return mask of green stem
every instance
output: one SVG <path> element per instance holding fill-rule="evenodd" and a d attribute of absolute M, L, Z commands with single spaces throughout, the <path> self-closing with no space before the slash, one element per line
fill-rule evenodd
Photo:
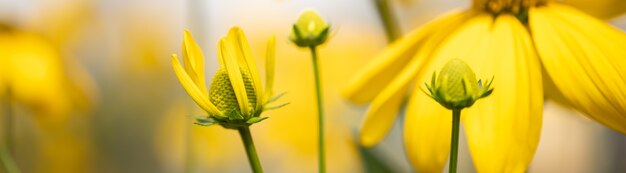
<path fill-rule="evenodd" d="M 450 157 L 449 169 L 449 173 L 456 173 L 457 167 L 458 144 L 460 121 L 460 119 L 461 109 L 453 109 L 452 134 L 451 140 Z"/>
<path fill-rule="evenodd" d="M 318 145 L 319 149 L 318 151 L 319 156 L 318 160 L 319 164 L 319 173 L 326 173 L 325 155 L 324 138 L 324 114 L 322 94 L 321 83 L 320 76 L 321 76 L 318 63 L 318 59 L 317 50 L 315 46 L 311 46 L 310 49 L 311 53 L 314 72 L 317 101 L 318 115 L 318 121 L 319 125 L 318 130 Z"/>
<path fill-rule="evenodd" d="M 383 24 L 386 34 L 388 41 L 388 42 L 392 42 L 397 39 L 400 35 L 400 30 L 393 16 L 392 11 L 387 0 L 373 0 L 376 5 L 378 13 Z"/>
<path fill-rule="evenodd" d="M 242 127 L 238 129 L 238 130 L 242 139 L 248 158 L 248 160 L 252 169 L 254 173 L 263 173 L 262 167 L 257 154 L 252 137 L 250 132 L 249 127 Z"/>
<path fill-rule="evenodd" d="M 19 169 L 13 157 L 12 146 L 14 137 L 13 134 L 13 106 L 11 103 L 11 93 L 9 89 L 7 96 L 3 100 L 2 98 L 3 104 L 4 109 L 5 107 L 4 132 L 5 141 L 4 145 L 0 145 L 0 161 L 4 168 L 7 173 L 20 173 Z"/>

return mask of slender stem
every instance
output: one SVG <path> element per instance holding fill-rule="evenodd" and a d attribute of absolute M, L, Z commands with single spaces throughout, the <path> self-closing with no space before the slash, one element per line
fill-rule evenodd
<path fill-rule="evenodd" d="M 452 134 L 451 143 L 450 154 L 449 173 L 456 173 L 457 167 L 457 166 L 458 144 L 460 120 L 461 109 L 453 109 Z"/>
<path fill-rule="evenodd" d="M 7 96 L 4 98 L 2 100 L 5 113 L 4 126 L 5 127 L 4 132 L 5 143 L 2 145 L 0 145 L 0 162 L 4 168 L 7 173 L 18 173 L 20 172 L 14 159 L 13 156 L 12 146 L 14 137 L 13 132 L 13 106 L 11 103 L 11 91 L 7 89 Z"/>
<path fill-rule="evenodd" d="M 388 42 L 392 42 L 397 39 L 400 35 L 400 30 L 394 17 L 393 16 L 392 11 L 387 0 L 373 0 L 376 5 L 378 13 L 383 24 L 386 34 L 388 41 Z"/>
<path fill-rule="evenodd" d="M 324 114 L 322 93 L 320 76 L 321 76 L 318 63 L 318 59 L 317 50 L 315 46 L 311 46 L 310 49 L 311 53 L 314 72 L 317 101 L 318 115 L 318 121 L 319 125 L 318 130 L 318 145 L 319 149 L 318 151 L 319 156 L 318 160 L 319 164 L 319 173 L 326 173 L 325 155 L 324 138 Z"/>
<path fill-rule="evenodd" d="M 242 127 L 238 129 L 238 130 L 242 139 L 248 158 L 248 160 L 252 169 L 254 173 L 263 173 L 262 167 L 257 154 L 252 137 L 250 132 L 249 127 Z"/>

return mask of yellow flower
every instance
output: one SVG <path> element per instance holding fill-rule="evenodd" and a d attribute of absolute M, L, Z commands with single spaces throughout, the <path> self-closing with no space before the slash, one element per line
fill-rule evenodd
<path fill-rule="evenodd" d="M 412 83 L 423 84 L 429 79 L 431 73 L 453 58 L 460 58 L 474 68 L 478 77 L 496 76 L 493 85 L 497 90 L 478 105 L 468 109 L 462 118 L 471 154 L 478 172 L 524 172 L 531 161 L 538 144 L 541 129 L 544 93 L 551 98 L 556 98 L 603 124 L 622 133 L 626 133 L 626 61 L 626 34 L 601 21 L 569 7 L 547 0 L 474 0 L 474 8 L 449 13 L 415 30 L 393 43 L 351 81 L 342 94 L 355 103 L 371 103 L 361 130 L 360 141 L 364 146 L 372 146 L 378 143 L 389 131 Z M 406 151 L 413 166 L 421 172 L 441 172 L 449 155 L 451 117 L 447 116 L 448 112 L 427 96 L 419 91 L 419 87 L 414 87 L 408 101 L 404 129 Z"/>
<path fill-rule="evenodd" d="M 13 101 L 25 105 L 36 114 L 43 114 L 37 117 L 42 123 L 42 125 L 53 126 L 65 123 L 73 109 L 72 100 L 69 80 L 64 71 L 62 59 L 56 47 L 47 40 L 37 34 L 21 31 L 15 28 L 0 29 L 0 97 L 7 97 Z"/>
<path fill-rule="evenodd" d="M 276 107 L 267 107 L 267 103 L 276 99 L 271 97 L 272 93 L 274 62 L 274 50 L 275 38 L 269 40 L 266 59 L 267 63 L 266 84 L 267 90 L 263 89 L 257 69 L 244 33 L 241 29 L 234 27 L 229 31 L 228 35 L 220 40 L 218 48 L 218 58 L 220 67 L 216 72 L 209 91 L 206 90 L 204 71 L 204 58 L 200 48 L 197 45 L 188 31 L 184 31 L 183 50 L 183 57 L 184 69 L 175 53 L 172 57 L 172 64 L 175 72 L 180 82 L 187 92 L 197 104 L 210 115 L 207 117 L 198 118 L 196 124 L 203 125 L 219 124 L 226 128 L 233 129 L 244 126 L 248 126 L 266 119 L 268 117 L 259 117 L 263 110 L 272 109 Z"/>

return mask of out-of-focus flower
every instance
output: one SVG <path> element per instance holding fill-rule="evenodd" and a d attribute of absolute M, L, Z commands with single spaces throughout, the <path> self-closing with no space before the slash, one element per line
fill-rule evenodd
<path fill-rule="evenodd" d="M 36 120 L 43 136 L 39 143 L 40 151 L 38 159 L 47 161 L 40 163 L 41 168 L 36 168 L 36 171 L 56 172 L 69 171 L 85 171 L 88 164 L 85 158 L 89 155 L 87 143 L 81 134 L 75 134 L 66 127 L 72 118 L 73 113 L 85 109 L 89 104 L 85 88 L 80 87 L 84 84 L 77 84 L 74 78 L 70 77 L 69 72 L 75 72 L 66 67 L 58 47 L 48 40 L 37 34 L 8 27 L 4 27 L 0 32 L 0 97 L 28 109 L 33 114 L 32 118 Z M 63 157 L 56 155 L 59 151 L 64 151 Z M 65 151 L 62 147 L 69 147 Z M 3 115 L 7 117 L 16 115 Z"/>
<path fill-rule="evenodd" d="M 544 88 L 548 97 L 561 98 L 566 103 L 601 123 L 622 133 L 626 132 L 626 84 L 626 68 L 625 53 L 626 34 L 605 23 L 569 7 L 547 0 L 535 1 L 475 0 L 471 9 L 452 12 L 437 19 L 410 33 L 392 44 L 358 74 L 342 94 L 355 103 L 372 103 L 361 129 L 361 143 L 366 146 L 372 146 L 378 143 L 388 132 L 393 123 L 411 84 L 415 81 L 419 84 L 424 83 L 429 77 L 428 73 L 440 68 L 451 58 L 458 57 L 477 69 L 477 76 L 494 75 L 498 78 L 492 85 L 499 89 L 481 104 L 468 109 L 463 117 L 464 125 L 471 153 L 478 172 L 523 172 L 532 159 L 538 143 L 541 129 Z M 406 151 L 412 164 L 421 172 L 440 172 L 445 165 L 449 151 L 451 117 L 430 98 L 418 91 L 413 91 L 409 99 L 404 128 Z"/>
<path fill-rule="evenodd" d="M 69 112 L 72 108 L 71 101 L 71 97 L 68 97 L 72 91 L 68 90 L 68 80 L 65 75 L 62 61 L 58 50 L 49 42 L 45 39 L 33 33 L 12 29 L 8 29 L 0 32 L 0 82 L 3 87 L 0 91 L 2 97 L 8 97 L 14 101 L 26 105 L 40 115 L 39 119 L 48 122 L 56 124 L 63 122 L 68 118 Z"/>
<path fill-rule="evenodd" d="M 314 10 L 309 9 L 303 11 L 300 15 L 297 22 L 293 25 L 290 40 L 298 46 L 307 48 L 317 46 L 323 44 L 327 40 L 329 31 L 329 26 L 327 22 Z"/>
<path fill-rule="evenodd" d="M 258 72 L 247 41 L 241 29 L 234 27 L 229 32 L 228 36 L 219 41 L 218 55 L 220 67 L 216 72 L 210 90 L 207 92 L 204 76 L 204 58 L 200 49 L 188 31 L 184 31 L 183 52 L 183 60 L 185 67 L 181 65 L 176 55 L 172 55 L 172 64 L 177 77 L 187 92 L 199 106 L 207 112 L 210 116 L 198 118 L 196 124 L 208 126 L 208 125 L 219 124 L 225 128 L 236 129 L 258 123 L 268 117 L 260 117 L 262 111 L 275 108 L 266 105 L 278 98 L 271 98 L 271 88 L 267 88 L 267 92 L 263 89 Z M 274 39 L 271 38 L 268 45 L 267 68 L 273 71 L 274 67 Z M 274 72 L 269 72 L 267 77 L 266 86 L 272 86 Z"/>

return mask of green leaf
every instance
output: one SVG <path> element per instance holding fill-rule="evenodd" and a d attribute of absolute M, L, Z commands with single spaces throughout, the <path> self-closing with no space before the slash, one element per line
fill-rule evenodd
<path fill-rule="evenodd" d="M 262 121 L 270 117 L 253 117 L 246 121 L 246 123 L 250 124 L 254 124 Z"/>
<path fill-rule="evenodd" d="M 225 114 L 228 116 L 229 120 L 243 120 L 244 118 L 241 114 L 236 111 L 230 111 Z"/>
<path fill-rule="evenodd" d="M 197 116 L 199 117 L 195 117 L 193 118 L 197 121 L 193 123 L 199 125 L 204 126 L 209 126 L 219 123 L 212 118 L 204 116 L 204 117 Z"/>
<path fill-rule="evenodd" d="M 268 110 L 272 110 L 280 108 L 285 106 L 289 104 L 290 104 L 290 102 L 286 102 L 288 103 L 285 103 L 275 106 L 264 107 L 263 109 L 264 111 Z"/>
<path fill-rule="evenodd" d="M 264 103 L 267 104 L 268 104 L 277 100 L 284 96 L 286 93 L 287 92 L 283 92 L 279 94 L 274 96 L 270 97 L 270 99 L 269 99 Z"/>

